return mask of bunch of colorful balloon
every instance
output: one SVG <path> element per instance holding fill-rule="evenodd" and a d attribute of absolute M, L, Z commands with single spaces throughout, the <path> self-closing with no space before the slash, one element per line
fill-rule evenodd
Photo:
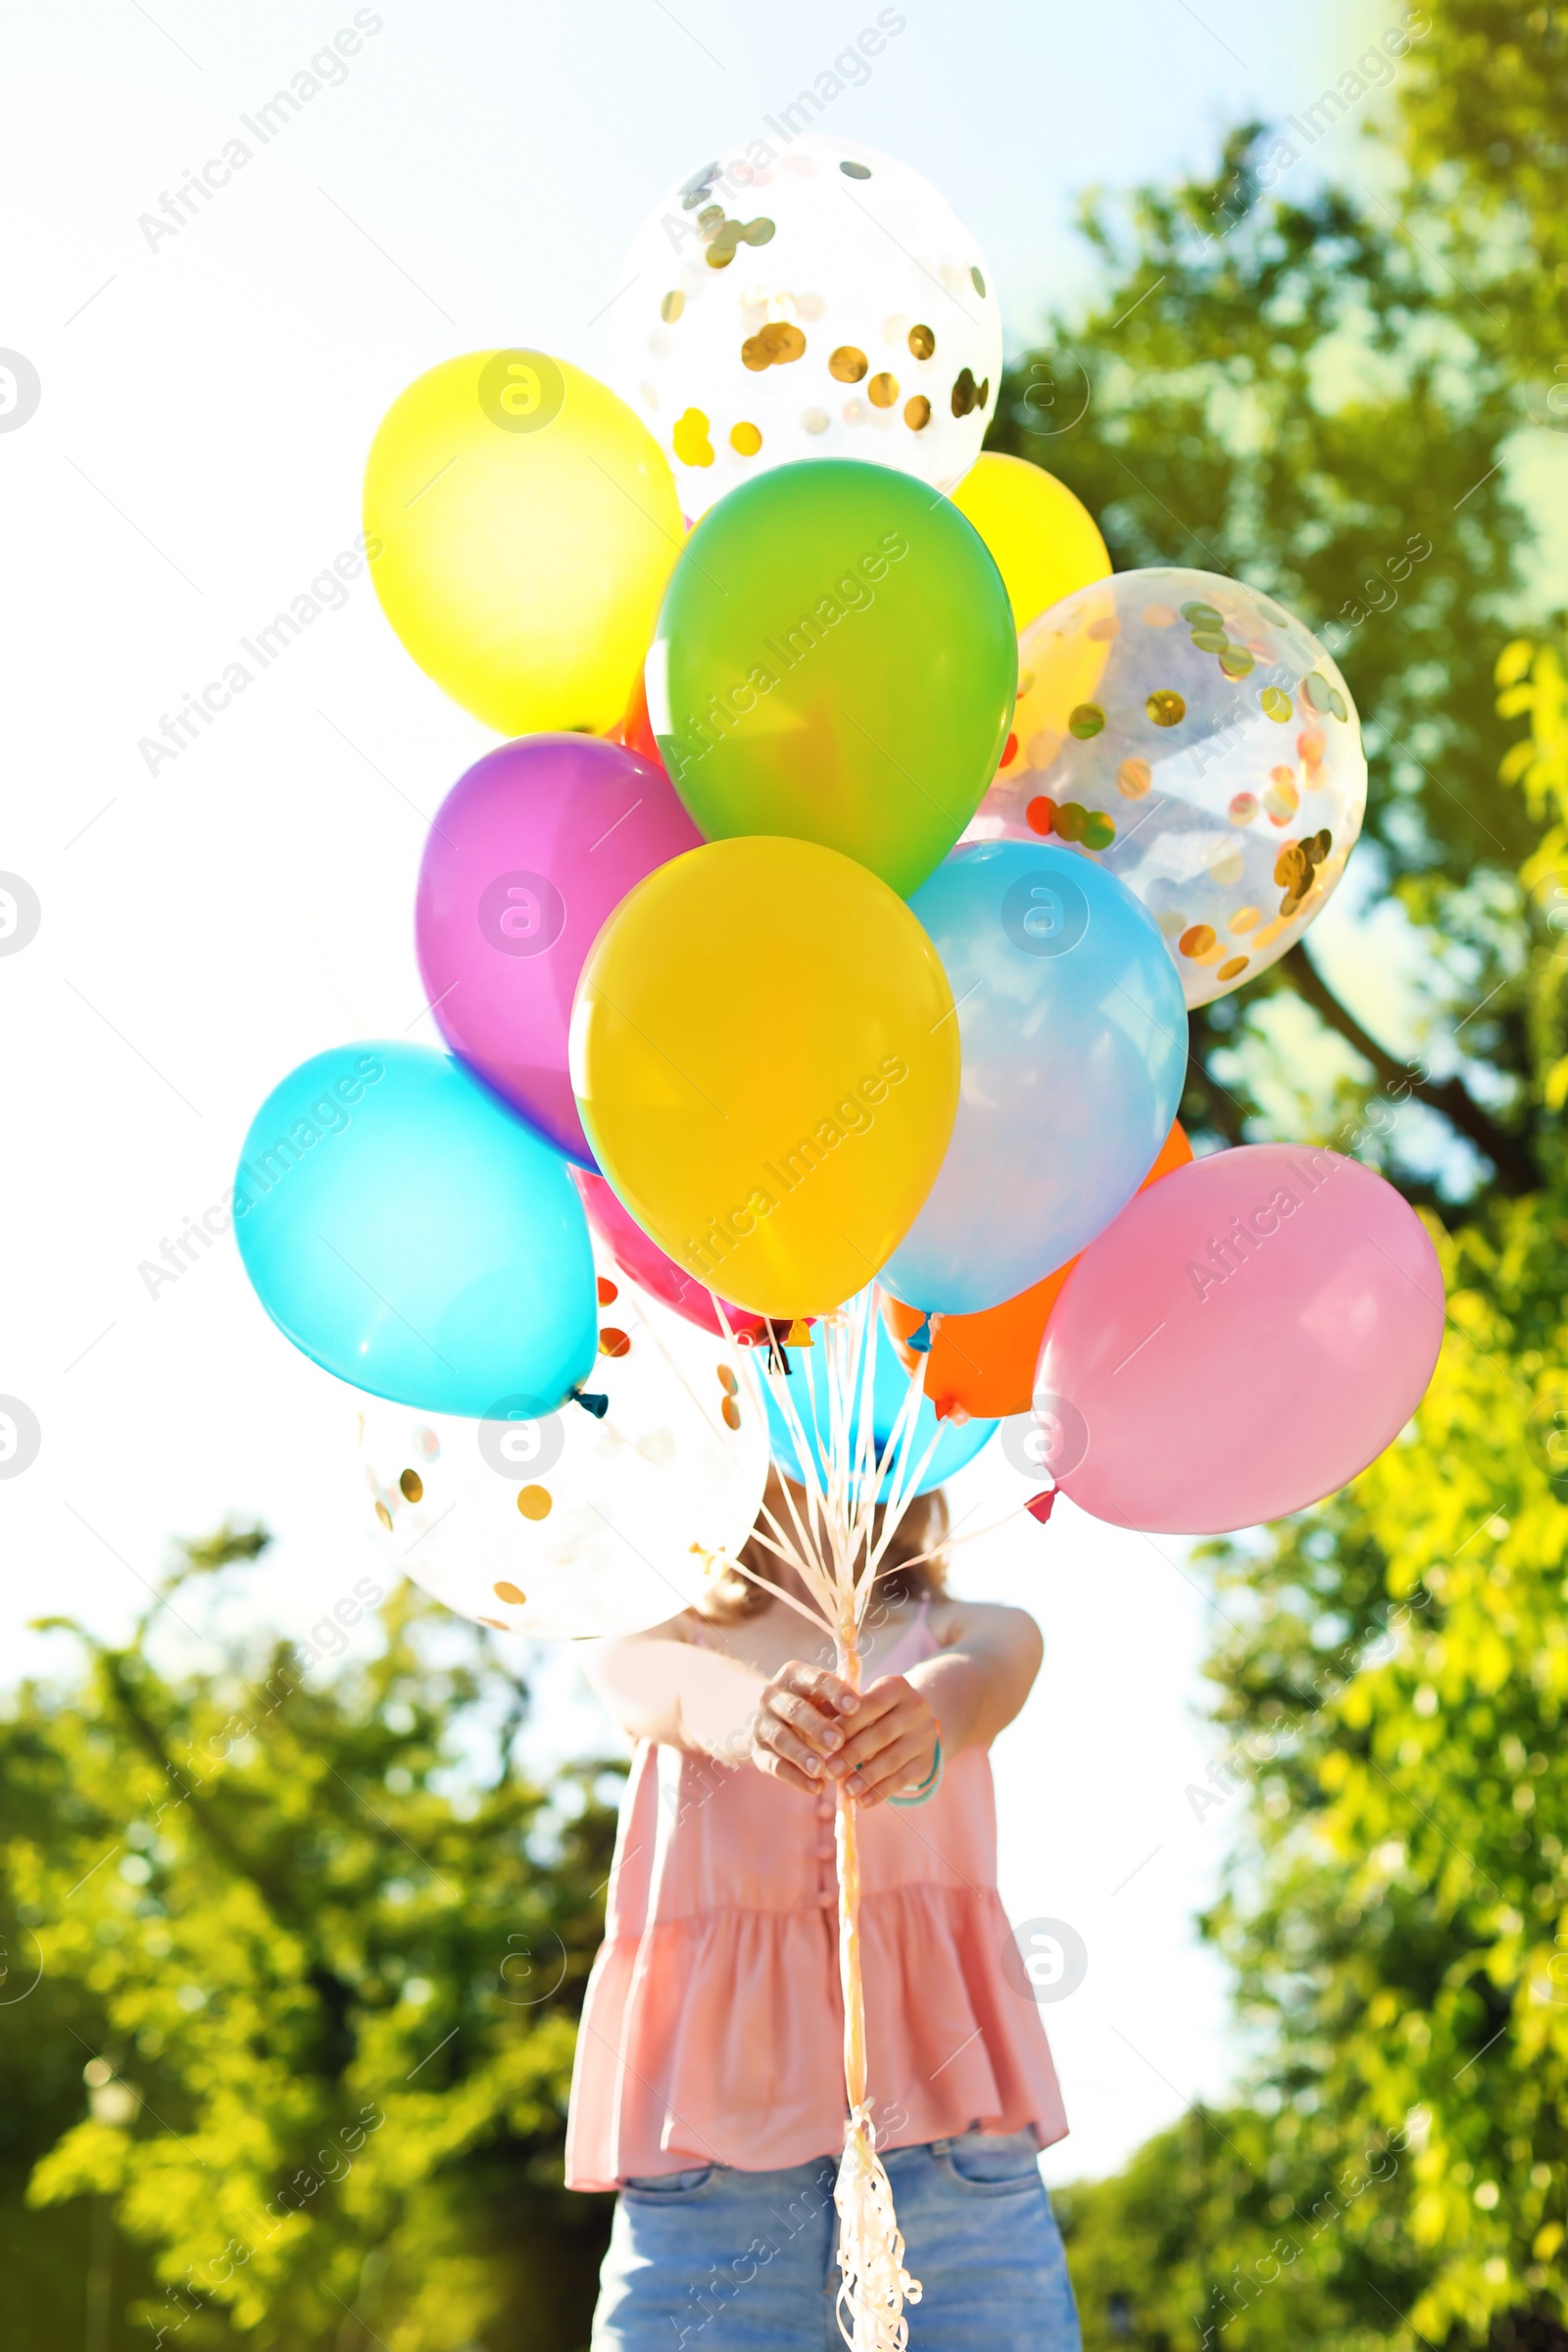
<path fill-rule="evenodd" d="M 365 509 L 381 605 L 415 660 L 461 704 L 509 737 L 457 782 L 432 824 L 417 892 L 419 966 L 450 1055 L 400 1043 L 319 1054 L 273 1092 L 246 1141 L 235 1209 L 246 1267 L 268 1309 L 298 1347 L 397 1412 L 367 1411 L 371 1498 L 408 1535 L 407 1565 L 470 1614 L 515 1629 L 601 1631 L 672 1613 L 752 1524 L 766 1466 L 765 1430 L 736 1369 L 766 1368 L 772 1448 L 792 1468 L 812 1409 L 787 1354 L 870 1285 L 924 1394 L 932 1484 L 1023 1412 L 1053 1482 L 1104 1519 L 1170 1532 L 1232 1529 L 1310 1503 L 1361 1469 L 1403 1425 L 1431 1375 L 1444 1316 L 1438 1265 L 1418 1219 L 1376 1174 L 1332 1153 L 1250 1147 L 1194 1159 L 1180 1128 L 1187 1009 L 1246 983 L 1301 936 L 1340 875 L 1361 823 L 1366 772 L 1349 690 L 1320 644 L 1266 597 L 1200 571 L 1112 573 L 1089 514 L 1051 475 L 980 449 L 1001 381 L 997 298 L 973 239 L 918 176 L 872 151 L 808 138 L 732 151 L 668 193 L 639 239 L 619 319 L 618 393 L 537 350 L 485 351 L 436 367 L 394 402 L 369 453 Z M 617 1538 L 644 1565 L 616 1581 L 604 1529 L 631 1496 Z M 897 1377 L 871 1401 L 880 1445 L 901 1409 Z"/>
<path fill-rule="evenodd" d="M 807 137 L 730 151 L 669 192 L 641 234 L 616 310 L 621 392 L 533 349 L 486 351 L 436 367 L 394 402 L 369 454 L 365 517 L 382 608 L 419 665 L 507 740 L 457 781 L 430 828 L 415 916 L 420 967 L 450 1056 L 401 1042 L 322 1053 L 275 1089 L 246 1139 L 234 1210 L 246 1268 L 287 1337 L 360 1392 L 368 1496 L 408 1571 L 452 1606 L 498 1628 L 559 1636 L 626 1632 L 675 1614 L 759 1525 L 855 1676 L 878 1556 L 872 1520 L 978 1452 L 1004 1416 L 1031 1415 L 1025 1459 L 1102 1519 L 1172 1532 L 1234 1529 L 1311 1503 L 1365 1466 L 1408 1418 L 1432 1372 L 1445 1313 L 1436 1257 L 1412 1211 L 1375 1173 L 1330 1152 L 1252 1147 L 1194 1159 L 1180 1126 L 1187 1013 L 1282 956 L 1326 901 L 1358 833 L 1366 776 L 1349 692 L 1323 649 L 1289 614 L 1233 581 L 1175 569 L 1114 576 L 1092 518 L 1040 469 L 980 452 L 1002 375 L 997 297 L 972 238 L 918 176 L 872 151 Z M 848 2127 L 840 2188 L 843 2332 L 862 2352 L 904 2341 L 905 2254 L 870 2118 L 858 1960 L 856 1805 L 841 1800 L 838 1839 Z M 769 1451 L 807 1497 L 776 1517 L 762 1499 Z"/>

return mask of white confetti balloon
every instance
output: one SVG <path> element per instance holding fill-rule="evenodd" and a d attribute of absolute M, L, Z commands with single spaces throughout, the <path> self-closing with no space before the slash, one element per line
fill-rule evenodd
<path fill-rule="evenodd" d="M 368 1397 L 361 1400 L 361 1454 L 372 1507 L 399 1569 L 453 1611 L 483 1624 L 544 1640 L 630 1634 L 669 1619 L 700 1596 L 720 1559 L 743 1545 L 755 1522 L 769 1463 L 765 1425 L 725 1344 L 653 1303 L 615 1275 L 602 1282 L 602 1353 L 588 1386 L 611 1400 L 602 1420 L 574 1402 L 537 1417 L 525 1397 L 497 1400 L 494 1418 L 481 1422 L 416 1411 Z"/>
<path fill-rule="evenodd" d="M 1357 715 L 1344 677 L 1318 639 L 1277 604 L 1234 579 L 1199 570 L 1157 567 L 1120 573 L 1074 592 L 1027 626 L 1019 638 L 1019 704 L 1003 766 L 964 839 L 1051 838 L 1103 865 L 1145 904 L 1165 936 L 1191 1009 L 1224 996 L 1272 964 L 1302 935 L 1335 887 L 1363 824 L 1368 774 Z"/>
<path fill-rule="evenodd" d="M 672 465 L 685 513 L 694 520 L 734 485 L 772 466 L 808 458 L 847 458 L 888 465 L 949 491 L 975 463 L 999 393 L 1003 336 L 997 295 L 975 241 L 940 195 L 908 167 L 849 139 L 782 134 L 731 148 L 663 196 L 633 244 L 612 318 L 612 380 L 654 434 Z"/>

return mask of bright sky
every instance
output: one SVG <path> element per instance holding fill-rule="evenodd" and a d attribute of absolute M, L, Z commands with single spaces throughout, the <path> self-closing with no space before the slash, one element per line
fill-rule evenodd
<path fill-rule="evenodd" d="M 230 1511 L 261 1516 L 280 1543 L 247 1587 L 253 1610 L 296 1633 L 379 1560 L 337 1393 L 262 1317 L 226 1236 L 154 1298 L 137 1269 L 223 1196 L 249 1116 L 279 1074 L 327 1043 L 374 1035 L 434 1040 L 412 954 L 412 895 L 426 817 L 490 738 L 415 670 L 384 624 L 364 576 L 182 755 L 150 773 L 136 747 L 355 540 L 362 463 L 375 422 L 402 384 L 445 355 L 493 343 L 539 345 L 593 368 L 624 247 L 661 191 L 809 86 L 879 14 L 869 0 L 758 11 L 731 0 L 614 0 L 603 8 L 293 0 L 251 12 L 195 0 L 96 0 L 13 24 L 0 142 L 9 265 L 0 344 L 36 371 L 37 411 L 0 433 L 6 699 L 0 864 L 37 894 L 37 937 L 0 961 L 10 1120 L 0 1298 L 0 1396 L 20 1397 L 42 1431 L 36 1460 L 0 1483 L 0 1679 L 63 1655 L 25 1620 L 63 1609 L 122 1629 L 173 1532 L 202 1533 Z M 1221 1980 L 1189 1926 L 1212 1886 L 1238 1801 L 1198 1821 L 1184 1792 L 1215 1746 L 1195 1721 L 1207 1612 L 1174 1546 L 1099 1528 L 1064 1509 L 1050 1530 L 974 1547 L 959 1583 L 1034 1607 L 1050 1639 L 1042 1689 L 998 1754 L 1010 1916 L 1066 1919 L 1089 1945 L 1085 1984 L 1050 2012 L 1075 2130 L 1050 2176 L 1102 2170 L 1228 2071 Z M 1398 10 L 1176 0 L 997 0 L 983 9 L 911 0 L 865 82 L 833 99 L 831 120 L 931 176 L 979 237 L 1015 344 L 1089 279 L 1069 228 L 1076 192 L 1205 163 L 1226 124 L 1307 106 Z M 264 145 L 242 123 L 348 26 L 364 36 L 340 77 Z M 238 136 L 253 156 L 177 233 L 150 242 L 138 220 Z M 569 1654 L 547 1668 L 545 1736 L 584 1737 Z M 1321 141 L 1300 169 L 1357 168 L 1355 121 Z M 959 1505 L 1014 1491 L 1013 1473 L 988 1455 Z"/>

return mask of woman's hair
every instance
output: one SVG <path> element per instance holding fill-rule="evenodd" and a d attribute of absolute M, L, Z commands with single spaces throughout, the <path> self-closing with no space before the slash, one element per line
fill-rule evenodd
<path fill-rule="evenodd" d="M 940 1552 L 949 1533 L 949 1512 L 944 1493 L 939 1489 L 916 1496 L 906 1507 L 889 1543 L 877 1572 L 877 1596 L 894 1604 L 946 1596 L 946 1566 Z M 735 1570 L 727 1570 L 710 1586 L 696 1605 L 696 1613 L 709 1623 L 729 1624 L 760 1614 L 770 1605 L 771 1593 Z M 754 1574 L 776 1580 L 782 1563 L 756 1532 L 737 1556 Z M 787 1533 L 794 1535 L 788 1508 L 774 1483 L 777 1473 L 770 1473 L 766 1501 Z M 884 1507 L 879 1505 L 874 1513 L 872 1543 L 880 1542 L 885 1520 Z M 794 1487 L 796 1506 L 804 1523 L 807 1515 L 805 1494 Z"/>

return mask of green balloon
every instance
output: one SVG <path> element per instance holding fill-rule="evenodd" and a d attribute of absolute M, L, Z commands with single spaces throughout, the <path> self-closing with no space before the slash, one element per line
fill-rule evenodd
<path fill-rule="evenodd" d="M 957 507 L 911 475 L 858 461 L 828 460 L 782 465 L 729 493 L 702 518 L 676 561 L 646 667 L 650 716 L 669 776 L 705 838 L 777 834 L 812 841 L 850 855 L 906 897 L 942 861 L 973 815 L 999 765 L 1016 704 L 1017 650 L 1007 594 L 990 552 Z"/>

